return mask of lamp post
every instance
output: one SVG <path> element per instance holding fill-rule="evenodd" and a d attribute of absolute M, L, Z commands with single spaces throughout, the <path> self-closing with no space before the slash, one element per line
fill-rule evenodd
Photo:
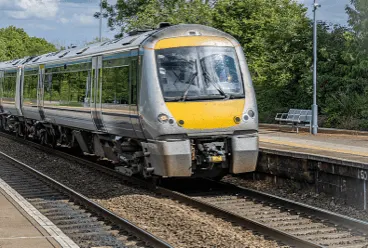
<path fill-rule="evenodd" d="M 100 0 L 100 9 L 99 24 L 99 40 L 101 43 L 102 39 L 102 0 Z"/>
<path fill-rule="evenodd" d="M 311 131 L 314 136 L 318 133 L 318 115 L 317 94 L 317 27 L 316 12 L 319 7 L 321 7 L 321 5 L 316 3 L 316 0 L 314 0 L 313 10 L 314 14 L 313 35 L 313 55 L 314 59 L 313 72 L 313 95 L 312 116 L 312 121 L 311 125 L 312 125 Z"/>

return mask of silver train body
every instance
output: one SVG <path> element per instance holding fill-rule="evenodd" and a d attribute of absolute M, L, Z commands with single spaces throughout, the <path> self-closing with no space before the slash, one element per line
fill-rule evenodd
<path fill-rule="evenodd" d="M 255 171 L 258 153 L 258 115 L 255 94 L 246 61 L 241 46 L 233 37 L 216 29 L 200 25 L 181 24 L 172 26 L 166 25 L 154 30 L 134 34 L 117 40 L 95 44 L 82 48 L 75 48 L 34 57 L 30 57 L 12 61 L 0 62 L 1 106 L 1 128 L 21 136 L 38 140 L 44 144 L 78 147 L 86 154 L 96 155 L 114 162 L 116 170 L 128 175 L 140 173 L 147 177 L 153 176 L 166 177 L 192 177 L 201 176 L 217 178 L 230 173 L 236 174 Z"/>

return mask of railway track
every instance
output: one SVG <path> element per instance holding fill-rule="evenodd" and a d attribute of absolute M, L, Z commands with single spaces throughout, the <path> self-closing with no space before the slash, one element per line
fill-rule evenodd
<path fill-rule="evenodd" d="M 255 231 L 278 241 L 282 244 L 297 247 L 315 247 L 358 248 L 368 247 L 368 240 L 366 236 L 368 229 L 368 223 L 295 202 L 285 199 L 230 184 L 208 180 L 191 180 L 188 184 L 185 179 L 181 182 L 175 181 L 174 183 L 169 180 L 164 183 L 163 187 L 156 187 L 150 183 L 136 178 L 127 177 L 107 168 L 79 157 L 75 157 L 60 151 L 41 146 L 32 142 L 20 140 L 23 142 L 43 150 L 74 161 L 83 163 L 111 176 L 140 187 L 149 188 L 159 194 L 167 196 L 210 213 L 247 228 Z M 19 139 L 7 134 L 1 133 L 1 135 L 19 141 Z"/>
<path fill-rule="evenodd" d="M 181 201 L 186 203 L 191 204 L 210 212 L 224 217 L 238 224 L 246 226 L 270 237 L 275 238 L 288 245 L 299 247 L 324 247 L 347 248 L 361 248 L 368 247 L 368 240 L 366 236 L 368 233 L 368 223 L 303 204 L 295 202 L 282 198 L 257 191 L 236 186 L 231 184 L 206 180 L 207 184 L 202 180 L 201 182 L 179 183 L 174 184 L 170 183 L 165 187 L 169 189 L 165 194 L 181 194 Z"/>
<path fill-rule="evenodd" d="M 38 171 L 19 161 L 1 152 L 0 153 L 0 178 L 8 184 L 30 203 L 40 212 L 50 220 L 80 247 L 125 247 L 130 248 L 153 247 L 166 248 L 173 247 L 125 219 L 122 218 L 93 202 L 84 196 L 52 179 Z"/>

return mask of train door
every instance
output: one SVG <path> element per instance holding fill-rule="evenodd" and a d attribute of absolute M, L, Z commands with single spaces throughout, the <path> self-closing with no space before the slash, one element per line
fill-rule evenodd
<path fill-rule="evenodd" d="M 45 65 L 40 65 L 39 68 L 39 74 L 37 88 L 37 106 L 41 119 L 44 120 L 45 118 L 44 107 L 43 109 L 44 103 L 44 90 L 45 72 Z"/>
<path fill-rule="evenodd" d="M 40 114 L 38 109 L 37 100 L 37 96 L 39 77 L 39 66 L 25 67 L 23 70 L 21 84 L 20 99 L 21 107 L 24 118 L 31 119 L 40 120 Z"/>
<path fill-rule="evenodd" d="M 15 105 L 17 113 L 18 116 L 22 116 L 22 105 L 21 101 L 22 97 L 22 89 L 21 85 L 23 80 L 24 75 L 23 71 L 25 70 L 21 67 L 18 67 L 17 70 L 16 82 L 15 93 Z"/>
<path fill-rule="evenodd" d="M 2 114 L 3 110 L 2 102 L 3 94 L 3 89 L 4 75 L 4 71 L 0 71 L 0 111 Z"/>
<path fill-rule="evenodd" d="M 131 69 L 131 55 L 130 51 L 120 53 L 104 55 L 102 63 L 102 70 L 100 78 L 102 86 L 101 91 L 101 104 L 102 106 L 101 110 L 104 126 L 109 133 L 119 136 L 137 138 L 131 122 L 130 111 L 130 91 Z"/>
<path fill-rule="evenodd" d="M 107 131 L 106 130 L 103 124 L 101 109 L 102 85 L 102 56 L 97 56 L 92 58 L 92 63 L 91 86 L 90 85 L 91 92 L 90 103 L 91 111 L 91 115 L 97 130 L 103 132 Z"/>
<path fill-rule="evenodd" d="M 144 135 L 140 120 L 138 109 L 139 90 L 140 86 L 139 81 L 140 83 L 140 71 L 141 73 L 140 58 L 138 53 L 139 51 L 138 49 L 136 50 L 131 51 L 133 56 L 131 62 L 130 79 L 131 77 L 130 84 L 130 119 L 135 132 L 137 138 L 144 139 Z"/>

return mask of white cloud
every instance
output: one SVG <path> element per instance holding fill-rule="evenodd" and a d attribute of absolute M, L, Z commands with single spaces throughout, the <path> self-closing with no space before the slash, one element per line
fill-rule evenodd
<path fill-rule="evenodd" d="M 60 23 L 65 24 L 69 23 L 69 19 L 62 17 L 57 21 Z"/>
<path fill-rule="evenodd" d="M 96 24 L 96 20 L 92 15 L 84 14 L 78 14 L 74 13 L 70 18 L 64 17 L 59 18 L 57 21 L 58 23 L 65 24 L 69 24 L 71 23 L 78 26 L 89 26 L 94 25 Z"/>
<path fill-rule="evenodd" d="M 11 0 L 0 0 L 0 8 L 12 9 L 5 11 L 10 17 L 17 19 L 25 19 L 34 17 L 44 19 L 48 19 L 52 18 L 56 16 L 59 9 L 59 0 L 15 0 L 17 1 Z"/>
<path fill-rule="evenodd" d="M 96 23 L 96 19 L 94 18 L 92 12 L 90 15 L 84 14 L 75 14 L 73 15 L 73 19 L 78 22 L 78 23 L 82 25 L 87 25 L 85 26 L 89 25 L 94 24 Z"/>
<path fill-rule="evenodd" d="M 47 31 L 54 30 L 55 30 L 55 27 L 44 24 L 37 24 L 33 25 L 33 26 L 39 29 Z"/>

